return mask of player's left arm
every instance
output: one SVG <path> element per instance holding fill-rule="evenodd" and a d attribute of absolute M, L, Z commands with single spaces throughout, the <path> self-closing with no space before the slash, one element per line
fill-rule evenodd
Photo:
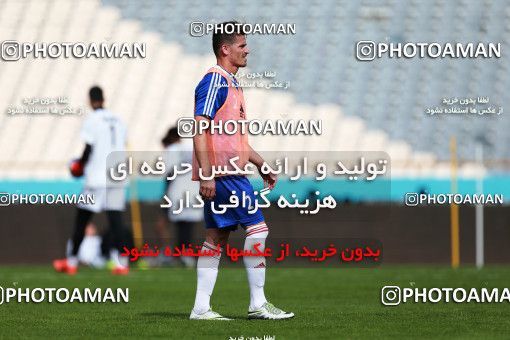
<path fill-rule="evenodd" d="M 97 129 L 95 127 L 95 122 L 93 117 L 89 116 L 85 121 L 80 132 L 80 136 L 85 143 L 85 147 L 79 160 L 79 161 L 84 167 L 88 161 L 93 150 L 93 146 L 96 140 Z"/>
<path fill-rule="evenodd" d="M 80 163 L 84 166 L 86 165 L 89 159 L 92 152 L 92 145 L 88 144 L 86 144 L 81 157 L 80 159 Z"/>
<path fill-rule="evenodd" d="M 267 174 L 263 174 L 261 171 L 261 167 L 265 162 L 263 158 L 249 145 L 248 144 L 249 152 L 249 161 L 254 164 L 257 168 L 259 172 L 259 173 L 264 181 L 264 187 L 269 187 L 269 189 L 273 189 L 276 184 L 277 180 L 277 176 L 276 175 L 271 173 Z"/>

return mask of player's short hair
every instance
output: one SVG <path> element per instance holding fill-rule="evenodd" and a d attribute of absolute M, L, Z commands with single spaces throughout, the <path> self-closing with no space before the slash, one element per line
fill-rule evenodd
<path fill-rule="evenodd" d="M 217 24 L 213 33 L 212 40 L 212 45 L 214 53 L 218 58 L 220 51 L 221 45 L 226 43 L 231 44 L 235 41 L 235 37 L 241 35 L 243 36 L 246 35 L 242 24 L 236 21 L 230 21 Z"/>
<path fill-rule="evenodd" d="M 178 128 L 176 127 L 171 127 L 167 132 L 167 134 L 163 137 L 161 141 L 162 143 L 165 147 L 174 143 L 180 139 L 180 137 L 178 133 Z"/>
<path fill-rule="evenodd" d="M 103 93 L 102 89 L 98 86 L 93 86 L 89 91 L 89 97 L 91 101 L 102 101 L 104 100 Z"/>

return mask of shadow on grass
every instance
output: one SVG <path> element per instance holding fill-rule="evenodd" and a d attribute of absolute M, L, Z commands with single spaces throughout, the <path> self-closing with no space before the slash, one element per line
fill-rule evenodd
<path fill-rule="evenodd" d="M 185 313 L 167 312 L 150 312 L 148 313 L 140 313 L 141 316 L 146 317 L 157 317 L 162 318 L 181 319 L 189 319 L 189 313 Z"/>
<path fill-rule="evenodd" d="M 150 312 L 146 313 L 140 313 L 141 316 L 146 317 L 166 318 L 182 320 L 189 320 L 189 313 L 185 313 L 165 312 Z M 234 319 L 243 320 L 250 320 L 246 317 L 243 317 L 227 315 L 224 315 L 225 317 Z"/>

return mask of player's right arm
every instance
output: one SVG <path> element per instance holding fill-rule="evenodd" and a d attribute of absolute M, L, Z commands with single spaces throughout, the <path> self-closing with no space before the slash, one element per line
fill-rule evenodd
<path fill-rule="evenodd" d="M 205 120 L 209 121 L 213 119 L 218 111 L 224 103 L 228 94 L 227 81 L 224 77 L 217 73 L 207 73 L 195 89 L 195 114 L 196 124 L 200 125 L 200 120 Z M 202 170 L 202 174 L 206 177 L 210 177 L 212 173 L 212 166 L 207 151 L 212 149 L 208 144 L 209 142 L 206 133 L 197 133 L 193 138 L 194 146 L 194 150 L 199 166 Z M 200 194 L 206 199 L 213 199 L 215 195 L 215 179 L 208 180 L 200 178 Z"/>
<path fill-rule="evenodd" d="M 212 173 L 212 166 L 208 154 L 209 147 L 208 146 L 207 137 L 205 133 L 197 133 L 193 138 L 194 147 L 195 153 L 200 169 L 202 169 L 202 175 L 206 177 L 210 177 Z M 215 195 L 215 182 L 214 178 L 209 180 L 200 178 L 200 195 L 206 199 L 213 199 Z M 209 120 L 208 118 L 201 116 L 196 117 L 197 124 L 200 124 L 200 120 Z"/>

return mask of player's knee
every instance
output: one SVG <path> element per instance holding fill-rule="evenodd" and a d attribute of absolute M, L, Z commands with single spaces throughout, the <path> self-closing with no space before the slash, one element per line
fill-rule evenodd
<path fill-rule="evenodd" d="M 215 245 L 219 244 L 219 238 L 210 236 L 209 236 L 205 238 L 205 242 L 211 245 Z"/>
<path fill-rule="evenodd" d="M 210 235 L 206 236 L 206 242 L 214 246 L 220 245 L 221 247 L 225 246 L 228 240 L 228 236 L 220 235 Z"/>

